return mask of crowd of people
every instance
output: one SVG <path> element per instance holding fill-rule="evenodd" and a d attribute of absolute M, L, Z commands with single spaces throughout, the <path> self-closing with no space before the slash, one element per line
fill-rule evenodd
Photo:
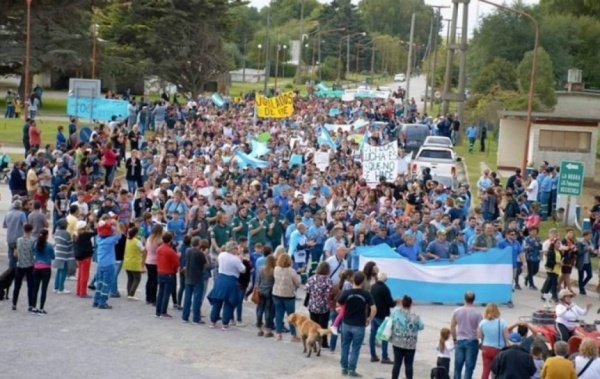
<path fill-rule="evenodd" d="M 66 131 L 58 126 L 54 141 L 42 143 L 42 133 L 32 116 L 23 127 L 24 160 L 13 164 L 9 184 L 14 200 L 4 222 L 7 232 L 9 266 L 17 269 L 12 300 L 15 311 L 23 279 L 27 282 L 28 312 L 46 316 L 46 294 L 54 267 L 54 292 L 66 295 L 65 281 L 70 277 L 76 281 L 76 296 L 88 299 L 98 309 L 112 309 L 112 299 L 125 295 L 130 302 L 139 301 L 138 288 L 145 273 L 144 300 L 160 319 L 172 319 L 169 309 L 180 309 L 181 320 L 224 330 L 251 322 L 244 316 L 245 300 L 255 300 L 257 336 L 281 340 L 288 331 L 293 341 L 300 340 L 293 325 L 284 317 L 297 311 L 298 290 L 304 283 L 307 295 L 304 301 L 312 320 L 335 333 L 329 338 L 323 335 L 322 345 L 334 351 L 340 335 L 342 374 L 356 377 L 358 356 L 368 325 L 371 361 L 393 365 L 392 378 L 397 378 L 404 363 L 406 378 L 412 378 L 418 331 L 424 326 L 413 310 L 410 296 L 393 300 L 383 272 L 371 261 L 360 272 L 352 258 L 355 247 L 386 243 L 408 259 L 417 262 L 456 258 L 497 247 L 513 247 L 515 290 L 521 290 L 520 277 L 526 267 L 525 285 L 535 289 L 533 278 L 545 254 L 548 279 L 541 290 L 559 301 L 559 291 L 572 285 L 568 276 L 573 266 L 589 276 L 580 275 L 580 293 L 591 277 L 590 257 L 596 253 L 591 232 L 576 240 L 572 230 L 561 241 L 555 229 L 543 244 L 538 235 L 540 222 L 554 210 L 553 179 L 556 171 L 545 164 L 526 179 L 517 171 L 504 187 L 494 173 L 484 171 L 474 192 L 466 183 L 455 190 L 437 182 L 430 172 L 401 174 L 390 183 L 384 175 L 376 186 L 368 187 L 360 160 L 362 143 L 377 146 L 392 143 L 403 144 L 400 126 L 404 121 L 430 124 L 432 133 L 456 137 L 461 122 L 452 115 L 433 118 L 417 112 L 416 107 L 390 99 L 363 99 L 350 102 L 295 95 L 293 116 L 282 120 L 256 118 L 253 92 L 218 107 L 208 98 L 189 99 L 184 105 L 165 96 L 156 102 L 130 97 L 129 116 L 93 126 L 89 138 L 82 139 L 77 119 L 71 118 Z M 454 321 L 450 331 L 441 331 L 439 364 L 448 374 L 450 353 L 455 349 L 457 368 L 466 362 L 469 379 L 475 364 Z M 383 340 L 379 357 L 375 335 L 388 316 L 393 320 L 393 356 L 388 355 L 388 342 Z M 250 161 L 253 143 L 266 133 L 265 154 Z M 316 152 L 328 152 L 330 164 L 320 169 L 315 163 Z M 332 130 L 330 142 L 319 138 L 326 124 L 340 124 Z M 341 128 L 361 119 L 367 124 L 351 133 Z M 119 278 L 123 269 L 128 277 L 125 292 L 119 291 Z M 212 307 L 208 316 L 202 318 L 201 309 L 206 299 Z M 339 109 L 335 116 L 329 116 L 331 108 Z M 479 197 L 482 206 L 475 206 L 474 197 Z M 301 162 L 291 162 L 299 154 Z"/>

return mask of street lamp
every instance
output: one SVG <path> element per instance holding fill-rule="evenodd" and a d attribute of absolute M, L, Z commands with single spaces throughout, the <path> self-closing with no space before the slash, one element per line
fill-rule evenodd
<path fill-rule="evenodd" d="M 282 72 L 283 70 L 282 77 L 285 78 L 285 65 L 287 62 L 287 57 L 286 53 L 287 45 L 284 44 L 282 47 L 283 49 L 283 60 L 284 65 L 282 67 Z"/>
<path fill-rule="evenodd" d="M 258 78 L 257 83 L 260 83 L 261 77 L 261 53 L 262 45 L 260 44 L 259 43 L 257 47 L 258 49 Z"/>
<path fill-rule="evenodd" d="M 24 97 L 23 101 L 24 107 L 24 113 L 26 119 L 28 117 L 29 107 L 28 98 L 30 95 L 30 56 L 30 49 L 31 41 L 30 37 L 31 31 L 31 10 L 32 0 L 26 0 L 27 11 L 26 14 L 26 43 L 24 75 L 25 75 L 24 92 Z"/>
<path fill-rule="evenodd" d="M 529 87 L 527 114 L 526 123 L 526 134 L 524 144 L 524 151 L 521 164 L 521 169 L 524 174 L 526 172 L 527 160 L 529 153 L 529 145 L 532 122 L 532 112 L 535 90 L 535 84 L 537 73 L 538 47 L 539 43 L 539 26 L 537 20 L 531 15 L 521 10 L 512 8 L 494 3 L 488 0 L 479 0 L 482 2 L 510 12 L 521 15 L 529 19 L 533 23 L 535 31 L 535 36 L 533 54 L 533 59 L 530 76 L 531 75 Z"/>
<path fill-rule="evenodd" d="M 92 43 L 91 72 L 91 78 L 95 80 L 96 66 L 97 44 L 98 24 L 93 24 L 92 27 Z"/>

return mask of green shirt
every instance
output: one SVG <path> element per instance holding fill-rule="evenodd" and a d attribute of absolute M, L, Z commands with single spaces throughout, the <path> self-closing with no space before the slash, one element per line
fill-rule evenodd
<path fill-rule="evenodd" d="M 232 228 L 236 228 L 240 226 L 241 224 L 242 228 L 240 230 L 236 231 L 232 230 L 234 237 L 235 240 L 237 241 L 239 237 L 244 236 L 248 237 L 248 232 L 249 230 L 248 225 L 251 218 L 247 215 L 243 217 L 239 216 L 234 217 L 232 224 Z"/>
<path fill-rule="evenodd" d="M 285 233 L 285 220 L 282 215 L 278 215 L 273 229 L 269 229 L 270 234 L 267 235 L 272 244 L 274 249 L 281 244 L 283 234 Z M 269 227 L 274 222 L 274 218 L 272 215 L 268 215 L 266 218 Z"/>
<path fill-rule="evenodd" d="M 217 208 L 214 206 L 212 206 L 208 209 L 206 217 L 209 218 L 214 218 L 219 212 L 226 213 L 224 209 L 222 208 Z M 212 225 L 213 225 L 217 222 L 215 221 L 209 223 Z"/>
<path fill-rule="evenodd" d="M 261 221 L 257 218 L 253 218 L 248 225 L 249 231 L 256 229 L 262 224 L 262 229 L 253 235 L 250 232 L 250 237 L 249 239 L 251 243 L 260 243 L 265 244 L 269 241 L 267 237 L 268 224 L 266 218 Z"/>
<path fill-rule="evenodd" d="M 230 225 L 223 225 L 217 224 L 212 227 L 210 236 L 212 240 L 214 238 L 216 242 L 219 247 L 224 247 L 225 243 L 231 240 L 232 235 L 232 231 Z"/>

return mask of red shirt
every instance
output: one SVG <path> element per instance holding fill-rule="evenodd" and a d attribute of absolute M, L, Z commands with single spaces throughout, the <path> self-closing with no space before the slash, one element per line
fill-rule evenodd
<path fill-rule="evenodd" d="M 105 166 L 115 166 L 117 163 L 117 154 L 114 153 L 112 149 L 106 149 L 103 154 L 103 158 L 102 163 Z"/>
<path fill-rule="evenodd" d="M 179 266 L 179 256 L 172 247 L 168 244 L 162 243 L 157 249 L 157 270 L 158 274 L 176 274 L 178 270 Z"/>
<path fill-rule="evenodd" d="M 41 133 L 39 129 L 34 125 L 31 125 L 29 129 L 29 139 L 30 145 L 41 145 Z"/>

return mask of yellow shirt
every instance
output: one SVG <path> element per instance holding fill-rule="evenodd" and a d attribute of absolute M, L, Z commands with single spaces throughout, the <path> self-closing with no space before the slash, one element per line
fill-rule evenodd
<path fill-rule="evenodd" d="M 555 262 L 556 262 L 553 268 L 552 269 L 546 268 L 546 272 L 550 272 L 559 275 L 561 274 L 561 264 L 560 266 L 561 258 L 562 258 L 560 252 L 557 250 L 556 249 L 554 253 L 555 255 Z M 547 253 L 550 254 L 550 252 Z"/>
<path fill-rule="evenodd" d="M 546 360 L 543 366 L 541 374 L 541 379 L 576 379 L 576 375 L 573 363 L 569 360 L 562 357 L 551 357 Z"/>
<path fill-rule="evenodd" d="M 78 219 L 78 218 L 70 214 L 66 217 L 67 225 L 67 231 L 72 237 L 76 231 L 76 226 Z"/>
<path fill-rule="evenodd" d="M 142 272 L 143 260 L 143 256 L 144 246 L 141 241 L 136 238 L 129 239 L 129 237 L 126 241 L 125 251 L 123 263 L 123 269 L 130 271 L 138 272 Z"/>

